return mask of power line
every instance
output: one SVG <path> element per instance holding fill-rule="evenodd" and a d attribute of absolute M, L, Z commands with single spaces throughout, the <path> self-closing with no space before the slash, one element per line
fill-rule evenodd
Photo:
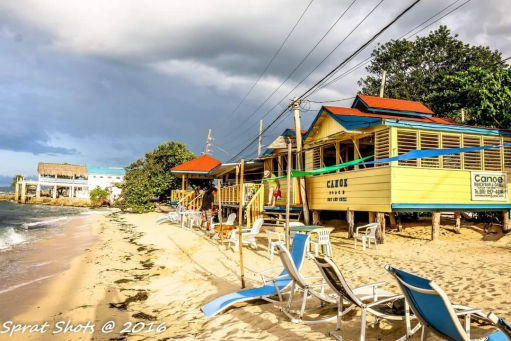
<path fill-rule="evenodd" d="M 305 98 L 312 94 L 313 91 L 324 82 L 325 82 L 348 62 L 356 56 L 362 51 L 378 37 L 405 14 L 418 4 L 422 0 L 416 0 L 384 27 L 375 34 L 365 43 L 361 46 L 326 75 L 318 81 L 303 94 L 299 99 Z"/>
<path fill-rule="evenodd" d="M 332 75 L 363 50 L 380 35 L 385 31 L 405 14 L 418 4 L 422 0 L 415 0 L 412 4 L 405 9 L 385 26 L 381 29 L 375 34 L 366 42 L 354 52 L 318 81 L 304 93 L 297 98 L 299 99 L 303 99 L 310 95 L 314 89 L 315 89 L 325 81 Z M 289 104 L 284 111 L 278 114 L 276 118 L 264 129 L 263 128 L 263 133 L 269 129 L 280 117 L 282 117 L 290 106 Z M 251 146 L 258 138 L 257 135 L 255 139 L 254 139 L 237 154 L 230 160 L 235 159 Z"/>
<path fill-rule="evenodd" d="M 336 82 L 340 79 L 343 78 L 350 73 L 366 64 L 375 57 L 370 56 L 364 60 L 356 65 L 346 72 L 329 81 L 321 86 L 318 90 L 329 86 Z M 461 0 L 456 0 L 449 5 L 445 7 L 441 10 L 437 12 L 432 16 L 415 27 L 411 30 L 397 38 L 397 40 L 408 39 L 412 36 L 409 34 L 417 29 L 421 26 L 451 7 L 455 4 Z M 413 34 L 417 34 L 427 28 L 433 25 L 439 21 L 460 8 L 472 0 L 468 0 L 463 3 L 447 13 L 429 24 Z"/>
<path fill-rule="evenodd" d="M 256 114 L 273 96 L 292 76 L 303 64 L 307 59 L 313 52 L 317 47 L 327 36 L 339 22 L 353 5 L 359 0 L 352 0 L 352 1 L 336 20 L 323 35 L 307 53 L 288 75 L 282 83 L 276 88 L 272 92 L 255 110 L 248 115 L 246 119 Z M 240 134 L 236 135 L 237 136 L 243 135 L 243 133 L 246 133 L 246 130 Z M 266 116 L 264 114 L 263 118 Z"/>
<path fill-rule="evenodd" d="M 230 117 L 235 113 L 250 94 L 262 78 L 266 73 L 276 58 L 279 54 L 290 37 L 314 1 L 315 0 L 311 0 L 301 14 L 285 38 L 282 42 L 279 47 L 268 62 L 263 70 L 259 75 L 256 81 L 252 85 L 247 92 L 234 109 L 229 115 Z"/>

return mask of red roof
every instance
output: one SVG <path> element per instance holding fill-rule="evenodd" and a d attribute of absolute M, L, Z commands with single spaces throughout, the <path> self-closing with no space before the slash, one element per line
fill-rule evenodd
<path fill-rule="evenodd" d="M 220 165 L 221 165 L 221 162 L 207 154 L 202 155 L 194 159 L 177 166 L 171 169 L 171 171 L 188 172 L 186 171 L 193 172 L 204 172 L 208 173 Z"/>
<path fill-rule="evenodd" d="M 301 131 L 302 135 L 305 135 L 307 132 L 307 130 L 302 129 Z M 296 132 L 296 129 L 287 129 L 294 132 Z"/>
<path fill-rule="evenodd" d="M 385 109 L 390 110 L 412 112 L 430 114 L 434 114 L 431 110 L 421 103 L 416 101 L 412 101 L 372 96 L 364 95 L 358 95 L 359 98 L 371 108 L 378 109 Z"/>
<path fill-rule="evenodd" d="M 386 119 L 392 119 L 401 120 L 422 122 L 427 123 L 450 124 L 459 124 L 453 120 L 436 117 L 430 117 L 426 116 L 422 117 L 406 116 L 393 115 L 389 114 L 371 113 L 365 112 L 355 108 L 336 107 L 330 106 L 323 107 L 333 114 L 338 115 L 369 117 L 379 118 Z"/>

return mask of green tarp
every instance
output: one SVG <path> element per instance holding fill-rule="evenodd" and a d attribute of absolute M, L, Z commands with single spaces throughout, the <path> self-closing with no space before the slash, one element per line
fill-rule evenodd
<path fill-rule="evenodd" d="M 365 157 L 359 159 L 350 161 L 343 163 L 314 170 L 310 171 L 306 171 L 292 170 L 290 175 L 293 177 L 300 177 L 328 173 L 347 167 L 360 163 L 364 161 L 373 157 L 373 155 Z M 264 178 L 261 180 L 266 181 L 277 180 L 281 179 L 285 179 L 288 177 L 285 175 L 283 176 L 268 178 Z"/>

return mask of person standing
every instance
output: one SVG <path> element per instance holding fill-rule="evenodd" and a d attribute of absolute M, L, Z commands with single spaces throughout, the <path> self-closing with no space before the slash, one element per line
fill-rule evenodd
<path fill-rule="evenodd" d="M 214 198 L 217 192 L 217 188 L 213 187 L 209 189 L 204 193 L 201 209 L 202 214 L 201 229 L 205 221 L 207 225 L 207 231 L 209 231 L 211 227 L 211 220 L 214 207 Z"/>
<path fill-rule="evenodd" d="M 271 206 L 275 206 L 276 197 L 275 196 L 275 191 L 279 188 L 279 184 L 278 180 L 267 180 L 268 186 L 268 205 Z M 271 178 L 275 178 L 275 175 L 268 170 L 264 171 L 264 178 L 271 179 Z"/>

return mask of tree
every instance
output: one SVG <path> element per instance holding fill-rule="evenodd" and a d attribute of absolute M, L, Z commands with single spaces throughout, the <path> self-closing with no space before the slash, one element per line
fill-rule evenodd
<path fill-rule="evenodd" d="M 194 155 L 185 145 L 179 142 L 170 141 L 159 145 L 154 151 L 147 153 L 143 159 L 139 159 L 126 167 L 126 174 L 122 185 L 121 202 L 121 207 L 125 208 L 130 208 L 138 212 L 142 212 L 151 208 L 150 200 L 156 197 L 160 200 L 167 200 L 170 196 L 171 190 L 176 189 L 180 187 L 180 179 L 171 174 L 170 169 L 176 166 L 192 159 Z"/>
<path fill-rule="evenodd" d="M 18 181 L 23 179 L 23 176 L 18 174 L 14 176 L 12 181 L 11 183 L 11 187 L 15 187 L 17 182 L 18 182 Z"/>
<path fill-rule="evenodd" d="M 502 102 L 509 92 L 509 84 L 506 80 L 509 70 L 499 51 L 482 46 L 471 46 L 462 42 L 445 26 L 440 26 L 436 31 L 432 31 L 428 36 L 420 37 L 413 41 L 403 40 L 392 40 L 382 45 L 378 45 L 372 53 L 373 60 L 366 69 L 370 74 L 364 78 L 360 79 L 358 83 L 362 93 L 370 95 L 378 95 L 383 71 L 387 71 L 385 90 L 386 97 L 420 101 L 433 110 L 438 116 L 459 120 L 459 113 L 462 107 L 475 118 L 480 117 L 490 111 L 497 115 L 490 126 L 501 126 L 495 121 L 501 121 L 505 113 L 496 111 L 504 107 Z M 492 85 L 479 83 L 493 94 L 482 95 L 485 90 L 478 91 L 475 87 L 469 91 L 467 82 L 471 80 L 487 81 L 491 79 Z M 457 84 L 464 84 L 464 88 L 456 88 Z M 466 97 L 470 91 L 471 99 Z M 482 104 L 477 100 L 485 100 Z"/>
<path fill-rule="evenodd" d="M 99 206 L 101 206 L 109 202 L 110 190 L 106 188 L 104 189 L 103 189 L 98 186 L 89 192 L 89 194 L 91 202 Z"/>

